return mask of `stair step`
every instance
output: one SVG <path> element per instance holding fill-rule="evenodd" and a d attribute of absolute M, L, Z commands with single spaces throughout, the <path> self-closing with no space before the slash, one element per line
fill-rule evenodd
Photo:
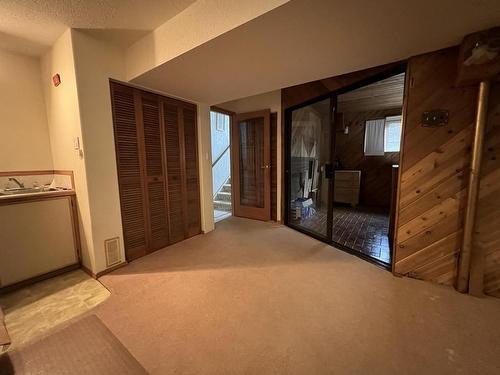
<path fill-rule="evenodd" d="M 224 184 L 220 191 L 221 192 L 231 192 L 231 185 L 229 184 Z"/>
<path fill-rule="evenodd" d="M 214 200 L 214 208 L 218 210 L 231 212 L 231 203 L 230 201 L 226 201 Z"/>
<path fill-rule="evenodd" d="M 219 201 L 231 201 L 231 192 L 227 192 L 221 191 L 219 192 L 218 192 L 214 200 Z"/>

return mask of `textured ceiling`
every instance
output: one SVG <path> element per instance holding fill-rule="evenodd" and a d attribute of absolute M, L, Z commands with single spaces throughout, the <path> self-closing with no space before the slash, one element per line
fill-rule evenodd
<path fill-rule="evenodd" d="M 210 104 L 220 103 L 277 89 L 396 61 L 420 54 L 459 44 L 465 34 L 500 25 L 500 0 L 424 0 L 412 1 L 390 0 L 293 0 L 160 66 L 132 80 L 138 84 L 185 98 Z"/>
<path fill-rule="evenodd" d="M 123 46 L 129 45 L 145 34 L 179 13 L 196 0 L 0 0 L 0 48 L 36 56 L 42 53 L 69 27 L 83 29 L 96 36 L 110 40 Z"/>

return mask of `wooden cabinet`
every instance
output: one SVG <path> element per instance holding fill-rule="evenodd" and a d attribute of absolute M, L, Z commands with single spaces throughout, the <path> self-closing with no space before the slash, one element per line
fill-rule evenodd
<path fill-rule="evenodd" d="M 361 171 L 357 170 L 335 170 L 334 187 L 334 202 L 341 203 L 347 203 L 355 206 L 359 204 L 360 185 L 361 177 Z"/>
<path fill-rule="evenodd" d="M 127 260 L 131 260 L 184 239 L 201 233 L 200 200 L 200 193 L 198 172 L 196 106 L 189 103 L 147 92 L 111 81 L 111 92 L 117 164 L 125 248 Z"/>

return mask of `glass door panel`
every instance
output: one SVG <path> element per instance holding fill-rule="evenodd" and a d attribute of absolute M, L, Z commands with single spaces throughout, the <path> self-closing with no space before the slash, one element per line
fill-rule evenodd
<path fill-rule="evenodd" d="M 331 213 L 329 207 L 331 187 L 331 166 L 332 120 L 333 106 L 330 98 L 293 110 L 288 114 L 287 141 L 287 158 L 288 162 L 287 171 L 288 194 L 287 224 L 298 229 L 308 232 L 329 241 L 331 237 Z"/>

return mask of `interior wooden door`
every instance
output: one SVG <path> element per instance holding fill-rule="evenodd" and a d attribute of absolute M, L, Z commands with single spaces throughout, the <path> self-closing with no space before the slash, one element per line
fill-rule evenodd
<path fill-rule="evenodd" d="M 168 214 L 165 180 L 166 168 L 163 153 L 162 135 L 163 131 L 161 122 L 160 103 L 158 96 L 150 93 L 142 92 L 137 92 L 140 102 L 140 106 L 138 113 L 141 119 L 139 128 L 142 128 L 144 143 L 144 171 L 145 189 L 144 194 L 146 199 L 148 239 L 148 253 L 169 245 Z"/>
<path fill-rule="evenodd" d="M 132 260 L 197 234 L 201 233 L 201 209 L 197 141 L 197 109 L 196 105 L 141 90 L 116 82 L 111 82 L 111 90 L 119 187 L 125 250 L 127 260 Z"/>
<path fill-rule="evenodd" d="M 186 231 L 186 236 L 191 237 L 201 232 L 201 218 L 200 214 L 201 209 L 199 180 L 198 173 L 197 131 L 196 116 L 196 106 L 186 103 L 182 105 L 183 128 L 184 144 L 183 148 L 184 162 L 184 166 L 185 200 L 185 211 L 187 215 L 185 219 Z"/>
<path fill-rule="evenodd" d="M 185 229 L 185 213 L 183 201 L 185 194 L 185 185 L 183 182 L 183 168 L 184 158 L 181 152 L 183 146 L 181 130 L 182 120 L 182 111 L 180 106 L 175 100 L 163 99 L 164 134 L 165 144 L 165 152 L 167 163 L 167 181 L 170 225 L 169 230 L 171 243 L 179 242 L 185 238 L 184 227 Z"/>
<path fill-rule="evenodd" d="M 232 125 L 232 131 L 233 171 L 232 175 L 234 200 L 234 215 L 254 219 L 266 221 L 270 220 L 271 214 L 270 143 L 270 109 L 255 112 L 236 115 Z"/>
<path fill-rule="evenodd" d="M 112 82 L 111 87 L 112 99 L 117 166 L 120 194 L 120 199 L 126 258 L 130 260 L 146 255 L 148 246 L 146 224 L 147 220 L 146 202 L 143 194 L 144 186 L 144 166 L 142 162 L 141 131 L 139 131 L 136 107 L 136 98 L 133 88 Z"/>

